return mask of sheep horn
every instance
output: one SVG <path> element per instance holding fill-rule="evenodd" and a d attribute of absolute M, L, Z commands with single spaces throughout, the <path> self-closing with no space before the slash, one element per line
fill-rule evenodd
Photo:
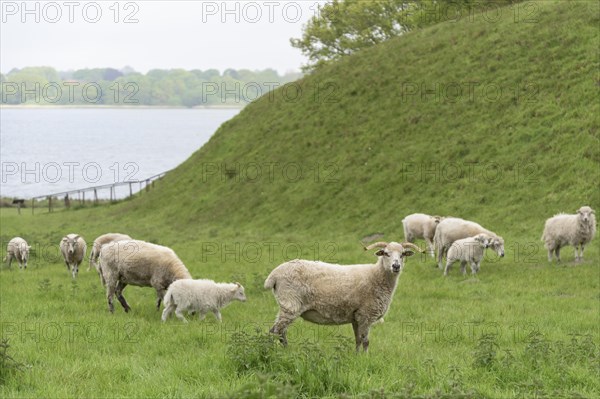
<path fill-rule="evenodd" d="M 384 248 L 389 244 L 386 242 L 375 242 L 377 243 L 373 243 L 365 247 L 364 246 L 364 250 L 369 250 L 375 248 Z"/>
<path fill-rule="evenodd" d="M 425 253 L 425 251 L 420 248 L 416 245 L 412 243 L 408 242 L 405 242 L 401 244 L 404 247 L 410 247 L 414 249 L 415 249 L 421 253 Z"/>

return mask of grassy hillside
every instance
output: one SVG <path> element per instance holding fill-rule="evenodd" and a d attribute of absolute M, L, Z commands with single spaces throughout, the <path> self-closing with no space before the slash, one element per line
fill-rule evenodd
<path fill-rule="evenodd" d="M 0 383 L 1 397 L 315 397 L 319 396 L 410 397 L 599 397 L 600 289 L 598 237 L 586 251 L 584 263 L 572 263 L 573 249 L 564 249 L 562 265 L 549 265 L 539 239 L 545 218 L 562 211 L 572 213 L 584 203 L 600 210 L 599 75 L 599 2 L 543 1 L 523 13 L 503 8 L 499 18 L 481 15 L 411 33 L 345 59 L 253 103 L 219 129 L 209 142 L 144 196 L 115 205 L 32 216 L 5 209 L 1 210 L 3 252 L 10 237 L 20 234 L 35 246 L 29 270 L 0 269 L 0 304 L 3 338 L 10 339 L 9 354 L 24 364 L 19 371 L 3 365 Z M 477 278 L 461 276 L 456 269 L 445 279 L 428 258 L 411 257 L 384 323 L 373 328 L 369 356 L 354 356 L 351 327 L 319 327 L 298 320 L 289 331 L 290 347 L 282 349 L 265 335 L 278 309 L 272 295 L 261 288 L 267 273 L 285 259 L 303 257 L 343 263 L 374 262 L 373 254 L 362 252 L 357 240 L 379 231 L 386 240 L 402 240 L 402 216 L 415 212 L 460 216 L 477 221 L 505 237 L 507 254 L 502 260 L 489 253 Z M 250 301 L 225 308 L 221 326 L 213 320 L 160 323 L 152 289 L 129 287 L 124 292 L 134 311 L 109 313 L 97 275 L 82 270 L 74 284 L 57 254 L 57 244 L 64 233 L 79 232 L 89 240 L 111 230 L 173 247 L 195 277 L 243 283 Z"/>
<path fill-rule="evenodd" d="M 165 180 L 161 188 L 141 203 L 133 201 L 128 209 L 143 217 L 158 211 L 166 224 L 188 225 L 195 231 L 199 225 L 253 226 L 272 232 L 305 231 L 312 234 L 334 226 L 334 234 L 352 232 L 357 236 L 378 229 L 392 235 L 400 232 L 402 215 L 417 211 L 466 216 L 526 236 L 524 226 L 535 226 L 536 239 L 541 221 L 556 211 L 572 211 L 586 203 L 598 209 L 599 122 L 597 29 L 598 15 L 594 2 L 539 2 L 529 23 L 517 20 L 511 9 L 505 9 L 496 23 L 481 17 L 453 24 L 441 24 L 377 46 L 345 60 L 248 106 L 238 117 L 223 125 L 214 138 Z"/>

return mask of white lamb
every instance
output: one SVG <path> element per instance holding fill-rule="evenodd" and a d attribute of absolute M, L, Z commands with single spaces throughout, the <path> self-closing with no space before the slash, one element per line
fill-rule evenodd
<path fill-rule="evenodd" d="M 198 279 L 200 280 L 186 279 L 181 279 L 175 281 L 170 285 L 164 298 L 164 302 L 165 308 L 162 314 L 162 321 L 165 322 L 171 313 L 175 310 L 175 315 L 182 321 L 187 323 L 182 311 L 195 312 L 199 312 L 200 320 L 203 320 L 207 312 L 213 312 L 217 320 L 221 322 L 222 318 L 220 310 L 234 300 L 245 302 L 246 298 L 244 291 L 244 287 L 237 283 L 216 283 L 212 280 Z"/>
<path fill-rule="evenodd" d="M 451 246 L 448 251 L 447 257 L 447 261 L 444 272 L 444 276 L 448 275 L 449 270 L 453 263 L 457 261 L 461 261 L 461 271 L 463 275 L 466 274 L 466 264 L 469 262 L 472 274 L 476 274 L 479 270 L 481 261 L 483 257 L 486 248 L 490 246 L 493 238 L 485 234 L 478 234 L 478 235 L 464 239 L 456 240 Z"/>
<path fill-rule="evenodd" d="M 557 261 L 560 261 L 560 250 L 562 246 L 570 245 L 575 247 L 575 261 L 579 261 L 583 260 L 584 246 L 594 238 L 596 230 L 596 223 L 594 210 L 588 206 L 582 206 L 575 215 L 565 214 L 560 214 L 551 218 L 546 221 L 543 233 L 542 238 L 548 251 L 548 259 L 551 263 L 554 252 L 556 256 Z M 577 251 L 580 246 L 580 253 Z"/>

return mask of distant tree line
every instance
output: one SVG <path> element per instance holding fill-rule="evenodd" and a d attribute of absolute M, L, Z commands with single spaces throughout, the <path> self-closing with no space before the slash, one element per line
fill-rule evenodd
<path fill-rule="evenodd" d="M 145 74 L 139 73 L 128 67 L 122 69 L 106 68 L 83 69 L 72 71 L 58 71 L 51 67 L 27 67 L 20 69 L 14 69 L 7 74 L 0 74 L 0 96 L 2 104 L 49 105 L 93 105 L 116 106 L 171 106 L 178 107 L 215 106 L 242 106 L 276 88 L 301 77 L 301 73 L 288 73 L 280 76 L 273 68 L 258 71 L 227 69 L 221 73 L 215 69 L 189 71 L 180 69 L 163 70 L 154 69 Z"/>

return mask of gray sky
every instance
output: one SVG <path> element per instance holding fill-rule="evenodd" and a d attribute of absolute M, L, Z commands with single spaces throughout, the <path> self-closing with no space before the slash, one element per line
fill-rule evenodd
<path fill-rule="evenodd" d="M 273 68 L 282 73 L 300 68 L 306 61 L 299 50 L 292 48 L 288 41 L 292 37 L 300 37 L 304 25 L 317 11 L 317 5 L 325 2 L 318 0 L 284 1 L 87 1 L 27 1 L 25 8 L 22 1 L 1 1 L 0 52 L 0 69 L 4 74 L 16 67 L 35 66 L 50 66 L 60 70 L 101 67 L 120 68 L 127 65 L 142 73 L 154 68 L 168 69 L 176 68 L 205 70 L 211 68 L 258 69 Z"/>

